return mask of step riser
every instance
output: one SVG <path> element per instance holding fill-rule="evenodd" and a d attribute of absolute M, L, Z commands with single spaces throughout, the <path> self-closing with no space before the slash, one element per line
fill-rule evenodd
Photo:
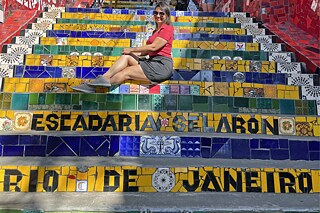
<path fill-rule="evenodd" d="M 312 138 L 298 139 L 287 139 L 283 138 L 277 139 L 258 137 L 250 137 L 239 139 L 234 135 L 233 138 L 222 136 L 209 137 L 209 135 L 188 137 L 187 135 L 176 136 L 164 135 L 163 134 L 155 135 L 144 134 L 143 136 L 126 134 L 114 135 L 101 135 L 92 133 L 82 136 L 75 135 L 63 136 L 69 132 L 61 132 L 61 136 L 54 136 L 54 132 L 50 134 L 53 136 L 41 135 L 0 135 L 0 156 L 21 157 L 57 157 L 61 156 L 82 157 L 111 157 L 118 158 L 119 156 L 152 158 L 152 157 L 165 159 L 169 157 L 188 159 L 193 158 L 234 159 L 265 160 L 290 160 L 319 161 L 320 151 L 319 147 L 320 141 Z"/>

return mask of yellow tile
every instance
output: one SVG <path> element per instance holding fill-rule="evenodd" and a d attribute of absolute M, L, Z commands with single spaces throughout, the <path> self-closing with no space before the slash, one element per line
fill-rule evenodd
<path fill-rule="evenodd" d="M 67 190 L 67 184 L 68 180 L 67 176 L 59 175 L 59 178 L 57 191 L 60 192 L 66 192 Z"/>

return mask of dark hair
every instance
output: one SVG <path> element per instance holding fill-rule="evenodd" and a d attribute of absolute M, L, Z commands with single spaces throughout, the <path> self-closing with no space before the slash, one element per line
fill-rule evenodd
<path fill-rule="evenodd" d="M 166 17 L 165 23 L 168 25 L 172 25 L 171 21 L 171 17 L 170 8 L 168 4 L 166 2 L 160 1 L 155 7 L 155 9 L 159 7 L 164 13 L 165 13 Z"/>

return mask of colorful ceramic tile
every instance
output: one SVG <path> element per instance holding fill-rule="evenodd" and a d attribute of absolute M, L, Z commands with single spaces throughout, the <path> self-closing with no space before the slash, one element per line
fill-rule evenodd
<path fill-rule="evenodd" d="M 240 51 L 245 51 L 246 49 L 246 43 L 242 42 L 236 42 L 235 45 L 235 50 Z"/>
<path fill-rule="evenodd" d="M 16 112 L 14 114 L 14 129 L 20 131 L 26 131 L 30 130 L 32 121 L 32 113 L 28 113 Z"/>
<path fill-rule="evenodd" d="M 217 96 L 229 96 L 229 84 L 226 82 L 215 82 L 214 89 L 214 95 Z"/>
<path fill-rule="evenodd" d="M 0 118 L 0 131 L 12 131 L 14 127 L 14 125 L 13 121 L 7 118 Z"/>
<path fill-rule="evenodd" d="M 279 117 L 279 134 L 282 135 L 295 135 L 296 131 L 295 130 L 295 119 L 293 118 Z"/>
<path fill-rule="evenodd" d="M 270 52 L 269 55 L 269 61 L 282 62 L 282 63 L 285 62 L 291 62 L 291 53 L 284 53 L 286 52 L 282 53 Z"/>
<path fill-rule="evenodd" d="M 5 64 L 10 65 L 19 65 L 23 64 L 24 60 L 24 56 L 23 54 L 7 53 L 0 53 L 0 64 L 5 65 Z"/>
<path fill-rule="evenodd" d="M 25 37 L 47 37 L 47 34 L 45 30 L 37 30 L 29 29 L 25 29 L 24 34 Z"/>
<path fill-rule="evenodd" d="M 277 63 L 277 72 L 282 73 L 301 73 L 302 71 L 301 63 L 295 62 L 289 62 L 285 63 Z"/>
<path fill-rule="evenodd" d="M 39 44 L 40 42 L 40 37 L 27 36 L 27 37 L 22 36 L 19 36 L 15 37 L 15 44 L 31 45 Z"/>
<path fill-rule="evenodd" d="M 296 136 L 313 136 L 313 127 L 311 123 L 305 122 L 296 122 Z"/>
<path fill-rule="evenodd" d="M 272 41 L 272 36 L 268 35 L 256 35 L 254 36 L 253 37 L 253 42 L 256 43 L 262 43 L 260 44 L 270 43 L 271 45 Z"/>
<path fill-rule="evenodd" d="M 311 74 L 303 74 L 289 73 L 288 75 L 287 73 L 288 85 L 305 86 L 314 86 L 313 75 Z"/>
<path fill-rule="evenodd" d="M 7 53 L 18 54 L 32 54 L 32 46 L 30 45 L 14 44 L 8 44 L 7 49 Z"/>
<path fill-rule="evenodd" d="M 304 100 L 319 100 L 320 98 L 320 86 L 301 86 L 302 98 Z"/>
<path fill-rule="evenodd" d="M 66 91 L 66 87 L 67 87 L 65 83 L 44 83 L 44 87 L 43 92 L 58 93 L 65 93 Z"/>
<path fill-rule="evenodd" d="M 56 40 L 56 45 L 67 45 L 68 43 L 68 38 L 64 37 L 57 37 Z"/>
<path fill-rule="evenodd" d="M 75 78 L 76 76 L 76 68 L 74 67 L 62 67 L 62 77 L 65 78 Z"/>
<path fill-rule="evenodd" d="M 52 66 L 52 60 L 53 56 L 51 55 L 40 55 L 40 62 L 42 66 Z"/>
<path fill-rule="evenodd" d="M 76 192 L 87 192 L 88 188 L 88 185 L 87 180 L 77 180 L 76 183 Z"/>
<path fill-rule="evenodd" d="M 171 190 L 175 185 L 175 175 L 171 172 L 169 168 L 159 168 L 153 173 L 152 178 L 152 185 L 156 191 L 157 190 L 159 192 L 170 192 Z"/>
<path fill-rule="evenodd" d="M 262 88 L 250 88 L 247 87 L 243 88 L 243 91 L 244 97 L 264 97 L 264 89 Z"/>
<path fill-rule="evenodd" d="M 272 52 L 278 52 L 282 51 L 282 45 L 278 43 L 261 43 L 260 45 L 260 49 L 261 51 Z"/>

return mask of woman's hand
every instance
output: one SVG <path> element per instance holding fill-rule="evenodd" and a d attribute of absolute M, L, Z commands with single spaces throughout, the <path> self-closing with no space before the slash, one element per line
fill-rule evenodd
<path fill-rule="evenodd" d="M 122 52 L 122 54 L 128 55 L 132 54 L 132 48 L 124 48 Z"/>

